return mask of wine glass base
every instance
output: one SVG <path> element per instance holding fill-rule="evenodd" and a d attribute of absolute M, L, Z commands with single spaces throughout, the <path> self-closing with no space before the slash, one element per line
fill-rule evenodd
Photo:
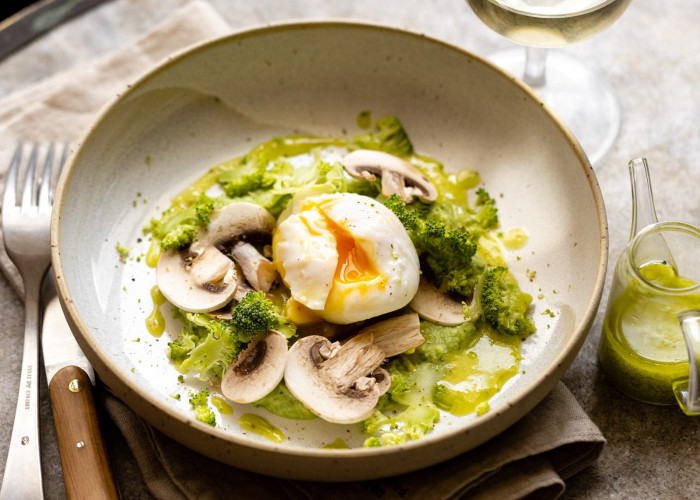
<path fill-rule="evenodd" d="M 608 80 L 578 60 L 556 50 L 550 50 L 547 55 L 546 70 L 546 82 L 544 86 L 532 87 L 554 111 L 570 129 L 581 145 L 591 164 L 596 165 L 610 149 L 616 138 L 620 128 L 621 118 L 620 104 L 616 93 Z M 492 54 L 487 58 L 498 66 L 520 79 L 524 73 L 525 59 L 525 51 L 521 46 Z"/>

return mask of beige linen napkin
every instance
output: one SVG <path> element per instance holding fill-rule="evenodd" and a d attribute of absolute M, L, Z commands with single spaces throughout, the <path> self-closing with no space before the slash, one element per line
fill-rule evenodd
<path fill-rule="evenodd" d="M 564 480 L 595 461 L 603 448 L 605 441 L 599 430 L 586 415 L 566 387 L 560 383 L 544 401 L 514 426 L 486 444 L 446 463 L 396 478 L 338 485 L 273 479 L 233 468 L 201 456 L 170 439 L 145 423 L 122 402 L 102 387 L 100 398 L 108 414 L 126 438 L 150 491 L 155 497 L 165 499 L 207 499 L 230 498 L 233 490 L 239 499 L 282 498 L 301 499 L 308 498 L 361 499 L 366 500 L 479 498 L 515 499 L 520 498 L 557 498 L 565 489 Z M 198 1 L 186 5 L 145 37 L 114 53 L 51 78 L 0 101 L 0 169 L 7 166 L 17 140 L 76 141 L 101 107 L 151 65 L 189 44 L 229 32 L 228 26 L 208 4 Z M 22 287 L 4 252 L 0 252 L 0 266 L 18 291 Z"/>
<path fill-rule="evenodd" d="M 143 422 L 121 401 L 106 391 L 102 392 L 102 403 L 128 442 L 144 475 L 145 482 L 156 497 L 165 500 L 228 499 L 234 491 L 238 500 L 283 499 L 386 500 L 448 500 L 464 498 L 477 500 L 556 499 L 565 491 L 565 480 L 591 464 L 597 459 L 605 443 L 604 437 L 563 383 L 559 382 L 553 391 L 534 409 L 510 428 L 482 446 L 451 460 L 426 469 L 386 479 L 347 483 L 327 483 L 276 479 L 236 469 L 200 455 L 184 447 Z"/>

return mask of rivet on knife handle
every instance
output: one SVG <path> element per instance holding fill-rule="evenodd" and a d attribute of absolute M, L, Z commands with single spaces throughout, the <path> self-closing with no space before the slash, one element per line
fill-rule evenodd
<path fill-rule="evenodd" d="M 89 378 L 83 370 L 74 366 L 68 366 L 58 371 L 50 381 L 49 386 L 66 489 L 67 499 L 118 499 L 116 483 L 108 459 L 107 451 L 100 427 Z"/>

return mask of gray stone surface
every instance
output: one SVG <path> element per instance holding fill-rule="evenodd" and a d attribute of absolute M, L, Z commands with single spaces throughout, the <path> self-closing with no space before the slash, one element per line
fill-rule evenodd
<path fill-rule="evenodd" d="M 613 149 L 595 168 L 609 215 L 611 270 L 629 235 L 630 201 L 627 161 L 640 155 L 649 158 L 659 217 L 665 220 L 681 220 L 700 226 L 700 166 L 696 157 L 700 151 L 700 91 L 700 0 L 670 1 L 634 0 L 620 20 L 599 36 L 563 50 L 597 66 L 609 78 L 621 97 L 624 123 Z M 568 481 L 564 499 L 630 498 L 637 499 L 700 497 L 700 419 L 687 418 L 676 407 L 653 407 L 630 400 L 612 388 L 597 368 L 596 353 L 608 289 L 586 344 L 563 379 L 609 442 L 598 463 Z M 210 1 L 235 29 L 289 19 L 315 19 L 336 18 L 374 21 L 418 31 L 449 42 L 484 56 L 512 44 L 483 26 L 462 0 L 352 0 L 214 0 Z M 185 0 L 113 0 L 52 32 L 0 63 L 0 98 L 58 72 L 115 49 L 147 31 Z M 2 402 L 0 406 L 0 471 L 4 465 L 15 405 L 24 311 L 5 279 L 0 275 L 0 307 L 3 323 L 0 373 Z M 117 430 L 107 425 L 110 452 L 124 499 L 150 498 Z M 41 409 L 46 498 L 64 498 L 60 465 L 49 405 L 44 398 Z"/>

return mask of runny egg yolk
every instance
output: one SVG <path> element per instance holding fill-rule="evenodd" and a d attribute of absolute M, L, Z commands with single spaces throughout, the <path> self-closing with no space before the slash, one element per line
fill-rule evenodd
<path fill-rule="evenodd" d="M 273 258 L 280 275 L 295 301 L 326 321 L 341 324 L 347 324 L 375 317 L 401 308 L 409 302 L 417 290 L 420 271 L 417 253 L 404 227 L 395 215 L 382 204 L 371 198 L 349 193 L 336 193 L 309 197 L 292 206 L 289 214 L 280 221 L 273 237 Z"/>
<path fill-rule="evenodd" d="M 305 210 L 312 207 L 316 209 L 322 216 L 329 230 L 335 238 L 338 255 L 338 261 L 334 276 L 334 281 L 347 284 L 348 283 L 368 282 L 378 277 L 380 273 L 376 269 L 372 260 L 364 249 L 358 245 L 356 241 L 348 231 L 333 220 L 323 211 L 323 203 L 316 203 L 310 202 L 304 208 Z M 312 234 L 316 232 L 306 221 L 302 215 L 301 219 Z"/>

